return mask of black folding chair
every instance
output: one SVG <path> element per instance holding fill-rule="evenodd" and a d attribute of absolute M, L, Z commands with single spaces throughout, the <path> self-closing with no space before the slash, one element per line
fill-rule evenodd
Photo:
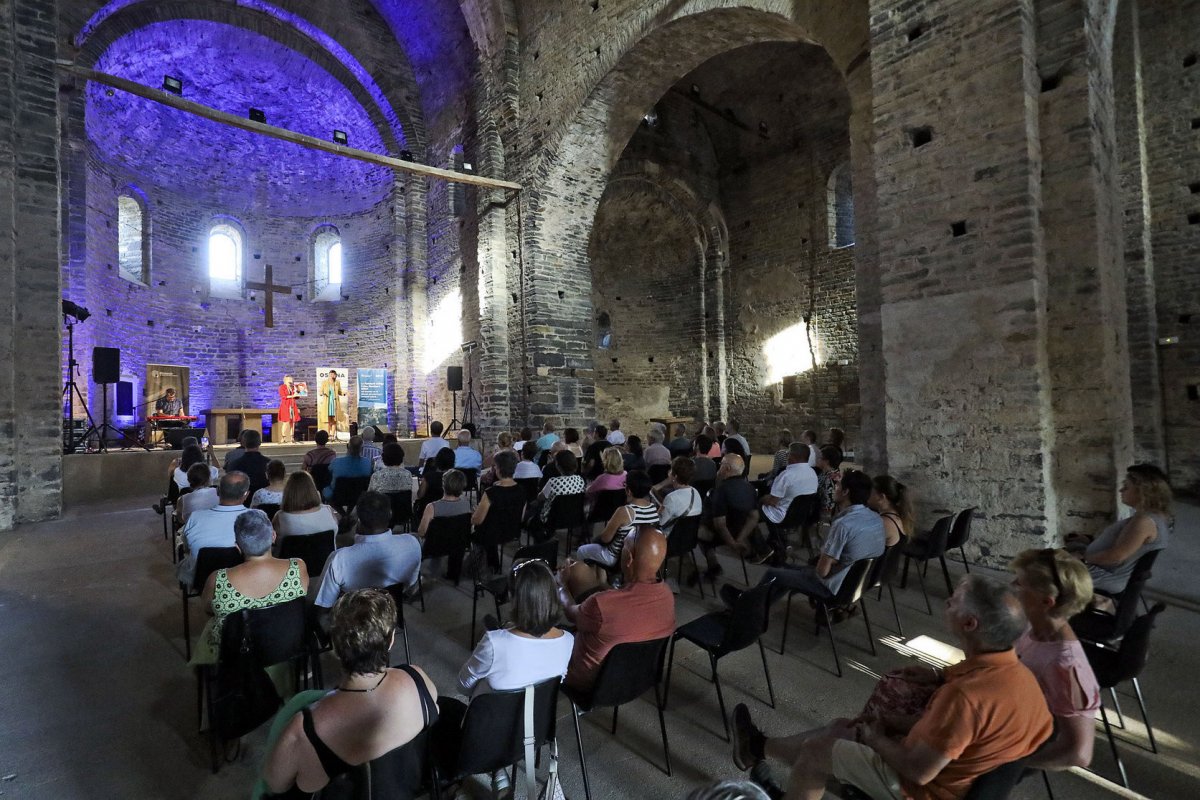
<path fill-rule="evenodd" d="M 841 678 L 843 674 L 837 649 L 830 611 L 831 608 L 851 608 L 856 605 L 860 607 L 866 629 L 869 647 L 873 656 L 877 654 L 864 597 L 867 581 L 876 559 L 868 558 L 854 562 L 848 568 L 837 593 L 832 596 L 812 594 L 798 589 L 789 590 L 783 632 L 781 638 L 780 655 L 784 653 L 787 633 L 789 625 L 792 600 L 795 594 L 803 594 L 816 602 L 815 635 L 819 636 L 822 620 L 827 628 L 835 661 L 836 673 Z"/>
<path fill-rule="evenodd" d="M 1111 597 L 1115 605 L 1114 614 L 1092 609 L 1088 609 L 1070 619 L 1070 623 L 1077 636 L 1082 640 L 1102 643 L 1115 641 L 1123 636 L 1137 617 L 1145 586 L 1152 577 L 1152 569 L 1161 550 L 1155 550 L 1142 555 L 1135 564 L 1124 589 Z"/>
<path fill-rule="evenodd" d="M 401 629 L 403 643 L 405 651 L 405 663 L 411 663 L 411 659 L 409 642 L 405 620 L 404 613 L 406 585 L 398 583 L 383 587 L 389 594 L 392 598 L 396 606 L 397 612 L 397 626 Z"/>
<path fill-rule="evenodd" d="M 273 519 L 275 515 L 280 509 L 280 504 L 262 504 L 256 507 L 256 508 L 266 514 L 269 519 Z"/>
<path fill-rule="evenodd" d="M 587 514 L 587 523 L 591 526 L 598 524 L 602 526 L 606 525 L 618 508 L 626 504 L 627 498 L 627 492 L 623 489 L 614 489 L 597 492 L 594 497 L 591 508 Z M 591 532 L 596 529 L 590 528 Z"/>
<path fill-rule="evenodd" d="M 516 785 L 516 765 L 524 759 L 524 708 L 525 688 L 482 693 L 472 698 L 462 719 L 457 740 L 437 742 L 434 753 L 439 789 L 445 789 L 471 775 L 491 773 L 504 769 L 513 771 L 512 784 Z M 556 738 L 556 722 L 560 679 L 556 677 L 534 685 L 533 744 L 535 752 Z"/>
<path fill-rule="evenodd" d="M 526 492 L 526 499 L 527 503 L 533 502 L 539 493 L 541 480 L 540 478 L 523 478 L 521 479 L 516 479 L 516 483 L 524 488 Z"/>
<path fill-rule="evenodd" d="M 814 508 L 818 505 L 817 494 L 796 496 L 792 499 L 782 521 L 778 523 L 772 523 L 768 525 L 776 539 L 771 545 L 778 547 L 786 547 L 788 533 L 800 533 L 803 539 L 803 544 L 811 555 L 814 551 L 813 544 L 808 534 L 808 527 Z M 782 558 L 785 553 L 781 552 L 777 554 Z M 760 516 L 766 517 L 760 511 Z"/>
<path fill-rule="evenodd" d="M 386 493 L 391 502 L 392 515 L 391 528 L 402 527 L 406 531 L 410 530 L 413 516 L 413 501 L 412 490 L 408 491 L 390 492 Z"/>
<path fill-rule="evenodd" d="M 775 708 L 775 698 L 764 647 L 761 638 L 767 629 L 769 621 L 769 600 L 775 579 L 771 579 L 741 593 L 731 609 L 710 613 L 679 627 L 672 638 L 671 652 L 667 676 L 666 694 L 669 694 L 676 641 L 682 638 L 702 648 L 709 656 L 713 682 L 717 692 L 726 741 L 729 741 L 729 725 L 717 665 L 721 658 L 757 643 L 760 651 L 770 699 L 769 706 Z"/>
<path fill-rule="evenodd" d="M 584 510 L 585 504 L 585 495 L 581 493 L 574 494 L 556 495 L 551 502 L 551 506 L 545 526 L 545 532 L 548 538 L 553 538 L 559 530 L 565 530 L 564 549 L 564 558 L 569 554 L 574 532 L 578 534 L 581 544 L 585 538 L 587 526 Z"/>
<path fill-rule="evenodd" d="M 474 495 L 477 501 L 479 490 L 479 480 L 480 472 L 478 468 L 458 468 L 463 474 L 466 479 L 466 484 L 464 492 Z"/>
<path fill-rule="evenodd" d="M 683 581 L 682 570 L 683 558 L 686 554 L 690 557 L 695 571 L 699 576 L 699 571 L 695 556 L 695 550 L 699 543 L 699 529 L 701 518 L 700 514 L 680 518 L 676 520 L 667 539 L 667 550 L 662 570 L 665 575 L 666 567 L 672 557 L 676 558 L 677 565 L 676 572 L 676 579 L 682 587 Z M 703 580 L 696 580 L 702 600 L 704 597 Z"/>
<path fill-rule="evenodd" d="M 882 601 L 883 588 L 887 588 L 893 609 L 898 634 L 903 637 L 904 633 L 900 618 L 892 584 L 899 567 L 904 548 L 908 537 L 901 533 L 899 541 L 891 547 L 887 547 L 883 556 L 877 559 L 868 577 L 865 592 L 878 590 L 877 601 Z"/>
<path fill-rule="evenodd" d="M 333 490 L 330 504 L 340 515 L 344 516 L 352 512 L 362 494 L 368 490 L 370 477 L 339 477 L 333 485 Z"/>
<path fill-rule="evenodd" d="M 279 550 L 279 558 L 299 558 L 304 562 L 308 576 L 313 577 L 321 575 L 325 564 L 329 556 L 334 552 L 336 531 L 331 530 L 310 534 L 290 535 L 283 538 Z"/>
<path fill-rule="evenodd" d="M 975 779 L 963 800 L 1006 800 L 1023 776 L 1026 770 L 1025 761 L 1019 760 L 1002 765 Z M 841 788 L 841 797 L 845 800 L 871 800 L 870 796 L 858 788 L 844 783 Z"/>
<path fill-rule="evenodd" d="M 489 580 L 476 580 L 474 586 L 469 647 L 474 647 L 476 641 L 476 629 L 477 611 L 479 598 L 485 594 L 492 594 L 495 604 L 497 622 L 503 622 L 501 605 L 509 601 L 509 573 L 497 575 Z M 544 559 L 553 572 L 557 566 L 557 543 L 553 539 L 544 542 L 519 548 L 514 555 L 513 563 L 529 559 Z"/>
<path fill-rule="evenodd" d="M 580 690 L 564 684 L 563 692 L 571 702 L 586 796 L 587 800 L 591 800 L 590 785 L 578 717 L 598 707 L 613 707 L 612 734 L 616 733 L 619 707 L 639 697 L 652 687 L 654 689 L 666 764 L 665 773 L 671 775 L 670 755 L 664 715 L 665 697 L 660 686 L 663 673 L 663 662 L 670 637 L 642 642 L 616 644 L 602 662 L 591 690 Z"/>
<path fill-rule="evenodd" d="M 1155 625 L 1157 617 L 1166 607 L 1162 602 L 1155 604 L 1147 613 L 1135 619 L 1115 648 L 1087 641 L 1083 642 L 1084 650 L 1100 687 L 1109 690 L 1119 715 L 1120 713 L 1115 687 L 1126 680 L 1132 682 L 1146 729 L 1151 750 L 1157 754 L 1157 747 L 1138 680 L 1148 660 L 1150 634 Z M 1101 705 L 1101 719 L 1124 786 L 1130 788 L 1127 772 L 1118 752 L 1116 741 L 1105 708 Z"/>
<path fill-rule="evenodd" d="M 309 472 L 319 492 L 323 493 L 324 489 L 329 486 L 332 480 L 331 469 L 329 464 L 318 464 L 310 467 Z"/>
<path fill-rule="evenodd" d="M 930 559 L 937 558 L 943 561 L 954 518 L 952 514 L 938 519 L 929 533 L 924 537 L 909 538 L 904 550 L 904 568 L 901 581 L 901 588 L 906 588 L 910 563 L 914 560 L 918 561 L 917 575 L 927 608 L 927 613 L 932 614 L 932 609 L 924 579 Z M 953 594 L 953 588 L 950 584 L 947 571 L 946 575 L 948 595 Z"/>
<path fill-rule="evenodd" d="M 195 561 L 194 577 L 191 586 L 180 583 L 183 612 L 183 635 L 185 643 L 185 660 L 190 661 L 191 655 L 189 600 L 193 597 L 200 597 L 210 575 L 220 569 L 235 566 L 243 562 L 242 553 L 235 546 L 226 548 L 202 548 L 194 555 Z"/>
<path fill-rule="evenodd" d="M 648 467 L 646 471 L 651 480 L 655 486 L 665 480 L 668 476 L 670 471 L 670 464 L 655 464 Z"/>
<path fill-rule="evenodd" d="M 469 513 L 444 517 L 434 517 L 431 521 L 425 537 L 422 553 L 422 561 L 444 557 L 448 559 L 446 578 L 456 585 L 460 580 L 463 557 L 470 544 L 471 525 Z M 418 573 L 418 589 L 423 613 L 426 610 L 422 579 Z"/>
<path fill-rule="evenodd" d="M 959 512 L 955 517 L 946 545 L 946 552 L 958 549 L 960 553 L 965 571 L 970 572 L 968 560 L 965 553 L 965 544 L 969 541 L 973 521 L 977 508 L 971 507 Z M 944 555 L 941 560 L 941 564 L 948 587 L 952 583 Z M 951 587 L 950 593 L 954 592 Z"/>

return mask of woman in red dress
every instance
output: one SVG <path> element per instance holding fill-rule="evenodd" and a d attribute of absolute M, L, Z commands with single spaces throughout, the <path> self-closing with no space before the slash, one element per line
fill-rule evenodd
<path fill-rule="evenodd" d="M 278 423 L 280 431 L 279 443 L 294 443 L 294 425 L 301 418 L 295 398 L 299 395 L 293 387 L 293 378 L 289 375 L 285 375 L 282 383 L 278 389 L 280 400 L 278 415 Z"/>

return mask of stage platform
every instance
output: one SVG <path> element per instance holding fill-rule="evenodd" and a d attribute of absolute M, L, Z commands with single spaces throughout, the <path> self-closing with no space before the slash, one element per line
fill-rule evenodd
<path fill-rule="evenodd" d="M 121 449 L 114 444 L 107 453 L 79 453 L 63 455 L 63 504 L 65 510 L 96 502 L 160 496 L 166 487 L 167 470 L 171 462 L 181 454 L 179 450 L 161 450 Z M 315 445 L 309 441 L 295 444 L 264 443 L 260 450 L 265 456 L 282 460 L 291 472 L 300 467 L 305 453 Z M 405 452 L 405 465 L 416 464 L 422 439 L 400 439 Z M 235 445 L 215 445 L 214 450 L 219 464 L 223 463 L 226 454 Z M 345 452 L 345 441 L 330 445 L 340 454 Z"/>

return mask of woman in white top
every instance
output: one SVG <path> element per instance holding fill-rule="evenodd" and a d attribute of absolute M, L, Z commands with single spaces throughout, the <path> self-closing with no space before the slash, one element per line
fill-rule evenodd
<path fill-rule="evenodd" d="M 251 508 L 256 508 L 263 505 L 281 505 L 287 476 L 285 464 L 280 460 L 274 459 L 269 461 L 266 470 L 266 475 L 268 482 L 267 486 L 256 491 L 251 500 Z"/>
<path fill-rule="evenodd" d="M 180 524 L 186 523 L 189 515 L 198 510 L 214 508 L 219 502 L 216 489 L 211 486 L 211 478 L 209 467 L 202 463 L 195 463 L 188 469 L 188 479 L 190 491 L 181 495 L 177 503 L 177 513 Z"/>
<path fill-rule="evenodd" d="M 273 524 L 277 534 L 277 546 L 284 537 L 317 533 L 332 530 L 336 531 L 338 527 L 337 517 L 330 507 L 322 503 L 322 499 L 310 474 L 304 471 L 293 472 L 287 479 L 282 495 L 281 507 L 274 517 Z"/>
<path fill-rule="evenodd" d="M 185 489 L 189 487 L 188 471 L 195 463 L 206 463 L 205 452 L 196 444 L 183 448 L 178 464 L 172 471 L 172 478 L 179 489 Z M 210 481 L 215 482 L 219 476 L 219 468 L 209 465 Z"/>

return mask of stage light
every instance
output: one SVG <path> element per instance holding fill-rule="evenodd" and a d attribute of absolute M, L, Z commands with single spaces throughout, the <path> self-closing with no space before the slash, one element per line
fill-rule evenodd
<path fill-rule="evenodd" d="M 335 129 L 333 132 L 333 141 L 341 145 L 348 145 L 348 134 L 344 131 Z"/>
<path fill-rule="evenodd" d="M 73 317 L 78 322 L 83 322 L 91 316 L 91 312 L 87 309 L 67 299 L 62 299 L 62 311 L 64 316 L 69 317 Z"/>
<path fill-rule="evenodd" d="M 264 111 L 256 108 L 249 108 L 249 119 L 261 123 L 266 123 L 267 119 Z"/>
<path fill-rule="evenodd" d="M 409 150 L 405 149 L 400 151 L 400 160 L 408 162 L 416 162 L 413 153 Z"/>
<path fill-rule="evenodd" d="M 170 76 L 164 76 L 163 81 L 163 90 L 182 96 L 183 88 L 183 82 L 181 78 Z"/>
<path fill-rule="evenodd" d="M 479 345 L 477 341 L 472 340 L 464 343 L 460 345 L 460 348 L 463 353 L 468 353 L 476 349 Z"/>

